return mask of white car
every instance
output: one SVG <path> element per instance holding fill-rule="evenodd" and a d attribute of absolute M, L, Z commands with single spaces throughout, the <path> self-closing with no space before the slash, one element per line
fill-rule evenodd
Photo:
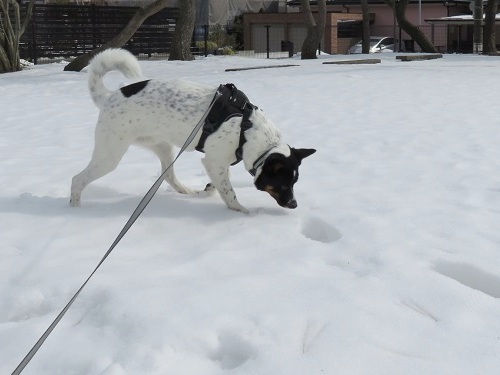
<path fill-rule="evenodd" d="M 371 53 L 390 52 L 394 52 L 395 48 L 395 39 L 391 37 L 370 37 L 370 48 L 369 52 Z M 360 41 L 346 51 L 349 54 L 362 53 L 362 41 Z"/>

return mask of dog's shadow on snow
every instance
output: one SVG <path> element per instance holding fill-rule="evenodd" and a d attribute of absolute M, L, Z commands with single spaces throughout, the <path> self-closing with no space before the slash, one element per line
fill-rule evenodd
<path fill-rule="evenodd" d="M 35 216 L 55 217 L 66 216 L 86 218 L 93 218 L 131 216 L 143 197 L 110 191 L 110 189 L 98 187 L 89 187 L 87 194 L 83 197 L 82 207 L 69 207 L 69 197 L 36 196 L 30 193 L 23 193 L 17 197 L 7 198 L 0 198 L 0 212 L 21 214 Z M 145 209 L 141 216 L 148 217 L 181 218 L 189 218 L 205 222 L 209 216 L 211 222 L 231 220 L 238 216 L 247 216 L 243 214 L 229 210 L 218 195 L 202 197 L 184 195 L 168 190 L 157 192 Z M 252 209 L 249 216 L 261 214 L 276 216 L 284 215 L 283 209 L 266 207 Z"/>

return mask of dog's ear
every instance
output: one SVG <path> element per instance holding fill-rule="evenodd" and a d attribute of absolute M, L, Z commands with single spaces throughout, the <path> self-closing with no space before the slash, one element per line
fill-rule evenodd
<path fill-rule="evenodd" d="M 314 149 L 305 149 L 303 148 L 299 149 L 291 148 L 291 151 L 296 158 L 300 161 L 305 158 L 315 153 L 317 151 Z"/>

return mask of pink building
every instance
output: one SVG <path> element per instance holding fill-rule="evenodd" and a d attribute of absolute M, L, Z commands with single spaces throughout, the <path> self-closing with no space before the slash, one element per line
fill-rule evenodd
<path fill-rule="evenodd" d="M 472 28 L 464 25 L 435 21 L 448 17 L 471 14 L 469 6 L 471 0 L 410 0 L 406 15 L 409 21 L 418 26 L 441 52 L 472 52 Z M 290 41 L 300 50 L 306 32 L 301 13 L 300 0 L 287 1 L 287 7 L 281 7 L 282 11 L 278 13 L 244 14 L 245 36 L 245 48 L 257 50 L 262 49 L 262 41 L 264 30 L 264 25 L 270 25 L 273 33 L 270 37 L 271 44 L 278 45 L 280 39 Z M 327 0 L 327 8 L 328 14 L 325 35 L 321 48 L 328 53 L 346 53 L 347 49 L 361 39 L 362 31 L 360 0 Z M 394 16 L 392 9 L 382 0 L 368 0 L 370 16 L 370 32 L 372 36 L 389 36 L 397 39 L 397 49 L 401 50 L 418 51 L 418 46 L 414 44 L 410 37 L 400 29 Z M 316 1 L 311 2 L 313 13 L 317 10 Z"/>

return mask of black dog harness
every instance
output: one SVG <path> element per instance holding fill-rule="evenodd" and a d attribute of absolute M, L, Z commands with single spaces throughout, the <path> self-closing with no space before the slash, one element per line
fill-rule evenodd
<path fill-rule="evenodd" d="M 206 138 L 218 130 L 222 123 L 234 117 L 242 117 L 240 128 L 240 134 L 239 145 L 235 152 L 236 160 L 232 165 L 239 163 L 242 160 L 243 146 L 246 140 L 244 134 L 245 131 L 252 127 L 252 123 L 249 119 L 253 110 L 258 108 L 250 103 L 246 95 L 235 87 L 233 84 L 221 84 L 218 89 L 215 95 L 211 110 L 206 117 L 199 142 L 195 149 L 200 152 L 204 152 L 204 147 Z"/>

